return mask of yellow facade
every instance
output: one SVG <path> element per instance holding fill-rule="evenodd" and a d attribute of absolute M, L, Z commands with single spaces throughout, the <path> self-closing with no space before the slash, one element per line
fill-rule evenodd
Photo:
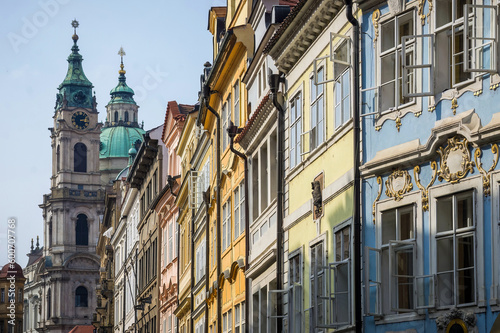
<path fill-rule="evenodd" d="M 209 273 L 208 322 L 209 332 L 220 332 L 224 330 L 235 330 L 235 324 L 241 325 L 241 318 L 235 318 L 236 311 L 241 315 L 245 299 L 245 283 L 244 270 L 246 253 L 244 223 L 242 212 L 244 210 L 243 201 L 245 167 L 244 160 L 230 150 L 230 141 L 226 130 L 229 126 L 229 120 L 241 128 L 247 120 L 246 105 L 246 89 L 241 80 L 246 70 L 247 53 L 251 38 L 246 22 L 251 4 L 246 1 L 229 1 L 226 10 L 217 7 L 212 9 L 209 16 L 209 29 L 214 36 L 214 62 L 207 82 L 213 92 L 208 101 L 209 105 L 220 117 L 221 140 L 220 144 L 221 154 L 220 170 L 221 174 L 220 195 L 220 203 L 216 203 L 217 193 L 217 169 L 216 162 L 217 126 L 216 118 L 205 105 L 201 105 L 203 114 L 202 121 L 204 128 L 210 133 L 212 145 L 210 152 L 214 166 L 211 170 L 210 184 L 212 202 L 209 211 L 209 240 L 208 244 L 210 255 L 209 260 Z M 223 29 L 216 24 L 222 24 L 219 18 L 227 14 Z M 217 31 L 226 30 L 224 37 L 220 40 Z M 217 221 L 217 209 L 220 209 L 220 221 Z M 233 148 L 242 151 L 236 143 Z M 220 257 L 216 254 L 220 245 Z"/>

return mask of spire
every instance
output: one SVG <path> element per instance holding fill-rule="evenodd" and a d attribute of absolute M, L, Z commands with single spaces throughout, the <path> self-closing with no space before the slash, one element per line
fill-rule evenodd
<path fill-rule="evenodd" d="M 39 249 L 39 237 L 37 234 L 37 238 L 36 249 Z"/>
<path fill-rule="evenodd" d="M 77 42 L 79 38 L 76 32 L 76 30 L 79 25 L 78 20 L 73 20 L 71 24 L 74 29 L 74 33 L 72 37 L 73 42 L 72 51 L 67 60 L 68 62 L 68 69 L 67 74 L 63 82 L 58 86 L 59 92 L 57 96 L 56 108 L 70 106 L 78 106 L 88 108 L 92 108 L 93 101 L 92 98 L 92 91 L 93 85 L 86 77 L 83 70 L 82 63 L 83 57 L 78 53 L 79 49 Z"/>
<path fill-rule="evenodd" d="M 125 74 L 126 72 L 124 69 L 123 58 L 126 54 L 121 46 L 118 54 L 121 58 L 120 70 L 118 71 L 119 75 L 119 82 L 117 86 L 110 92 L 111 96 L 111 100 L 109 104 L 125 103 L 130 104 L 136 104 L 133 98 L 134 92 L 131 88 L 127 86 Z"/>
<path fill-rule="evenodd" d="M 31 242 L 31 252 L 35 251 L 34 250 L 34 241 L 32 237 Z"/>

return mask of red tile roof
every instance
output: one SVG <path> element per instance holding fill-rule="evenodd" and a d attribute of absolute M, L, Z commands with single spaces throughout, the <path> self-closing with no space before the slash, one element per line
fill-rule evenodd
<path fill-rule="evenodd" d="M 308 0 L 299 0 L 295 1 L 292 1 L 296 3 L 288 15 L 283 21 L 280 26 L 275 33 L 271 38 L 264 49 L 264 53 L 268 53 L 276 43 L 283 34 L 285 30 L 286 30 L 305 4 Z"/>
<path fill-rule="evenodd" d="M 167 122 L 169 113 L 171 112 L 175 120 L 185 120 L 187 114 L 193 110 L 195 106 L 191 105 L 183 104 L 179 104 L 175 101 L 169 101 L 167 105 L 165 116 L 164 125 Z M 167 133 L 165 133 L 166 129 L 166 126 L 163 127 L 162 136 L 162 140 L 164 140 Z"/>
<path fill-rule="evenodd" d="M 253 114 L 247 122 L 242 131 L 234 140 L 235 143 L 239 143 L 250 129 L 258 116 L 267 102 L 270 97 L 270 92 L 268 92 L 268 93 L 261 101 L 257 108 L 253 113 Z"/>
<path fill-rule="evenodd" d="M 70 331 L 68 332 L 71 333 L 93 333 L 95 328 L 91 325 L 77 325 Z"/>

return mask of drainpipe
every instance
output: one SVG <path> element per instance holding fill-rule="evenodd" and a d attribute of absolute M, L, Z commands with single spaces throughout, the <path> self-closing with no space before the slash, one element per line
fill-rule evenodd
<path fill-rule="evenodd" d="M 359 94 L 359 23 L 353 15 L 353 8 L 352 0 L 346 0 L 346 17 L 353 27 L 353 83 L 354 87 L 353 94 L 353 117 L 354 129 L 353 138 L 354 160 L 354 198 L 353 202 L 354 206 L 353 218 L 354 224 L 354 277 L 355 321 L 356 333 L 362 333 L 362 315 L 361 276 L 361 208 L 360 204 L 361 194 L 360 171 L 360 111 L 359 107 L 360 103 Z"/>
<path fill-rule="evenodd" d="M 244 187 L 245 203 L 244 207 L 245 215 L 245 273 L 249 268 L 249 256 L 250 234 L 249 225 L 248 182 L 248 168 L 247 159 L 246 155 L 240 152 L 234 148 L 234 138 L 237 134 L 241 133 L 243 129 L 236 126 L 230 120 L 230 125 L 228 129 L 227 129 L 230 140 L 230 150 L 244 161 Z M 245 318 L 249 318 L 250 284 L 249 278 L 245 278 Z M 248 333 L 250 325 L 246 324 L 245 327 L 245 333 Z"/>
<path fill-rule="evenodd" d="M 191 245 L 191 270 L 190 268 L 191 274 L 190 272 L 191 278 L 191 315 L 194 311 L 194 291 L 195 283 L 194 279 L 195 275 L 194 273 L 195 269 L 195 263 L 193 259 L 194 251 L 195 250 L 194 243 L 194 238 L 193 238 L 195 234 L 194 226 L 195 214 L 197 208 L 193 209 L 191 209 L 191 233 L 190 233 L 192 238 Z M 194 333 L 194 328 L 193 321 L 190 327 L 190 333 Z"/>
<path fill-rule="evenodd" d="M 218 280 L 221 274 L 221 239 L 220 235 L 221 219 L 221 188 L 220 190 L 221 182 L 221 144 L 220 121 L 220 115 L 210 106 L 209 101 L 210 95 L 216 92 L 211 90 L 209 85 L 205 84 L 203 87 L 203 97 L 205 101 L 205 105 L 210 112 L 216 117 L 216 125 L 217 129 L 216 133 L 217 147 L 216 155 L 217 165 L 217 181 L 216 198 L 217 210 L 216 217 L 217 239 L 217 274 L 216 278 L 217 284 L 217 332 L 222 333 L 222 327 L 221 323 L 222 317 L 222 299 L 220 291 L 220 287 Z"/>
<path fill-rule="evenodd" d="M 277 236 L 276 274 L 277 290 L 284 290 L 283 277 L 283 259 L 284 255 L 283 250 L 283 227 L 284 205 L 283 201 L 284 193 L 284 129 L 284 116 L 285 110 L 278 100 L 278 94 L 279 84 L 285 82 L 284 78 L 281 73 L 279 74 L 269 74 L 269 80 L 270 88 L 273 99 L 273 104 L 278 111 L 278 125 L 277 170 Z M 283 302 L 280 294 L 277 294 L 277 331 L 278 333 L 282 332 L 282 324 Z"/>
<path fill-rule="evenodd" d="M 209 219 L 210 197 L 210 186 L 203 194 L 203 200 L 205 204 L 206 210 L 206 216 L 205 221 L 206 225 L 205 246 L 206 246 L 205 253 L 206 256 L 205 261 L 205 283 L 206 293 L 210 292 L 209 291 L 209 274 L 210 270 L 209 263 L 210 254 L 209 249 L 209 243 L 210 239 L 209 237 L 210 223 Z M 209 332 L 208 331 L 208 307 L 209 306 L 205 305 L 205 333 Z"/>

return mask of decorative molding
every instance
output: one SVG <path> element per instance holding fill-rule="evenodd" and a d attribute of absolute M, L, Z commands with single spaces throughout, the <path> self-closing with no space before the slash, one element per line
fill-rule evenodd
<path fill-rule="evenodd" d="M 424 211 L 428 211 L 429 209 L 429 200 L 428 193 L 429 189 L 434 183 L 436 179 L 437 175 L 437 164 L 434 160 L 431 163 L 431 168 L 433 172 L 432 178 L 429 184 L 425 187 L 422 185 L 419 178 L 420 168 L 419 166 L 415 166 L 414 169 L 414 175 L 415 181 L 418 187 L 421 191 L 422 201 L 422 207 Z"/>
<path fill-rule="evenodd" d="M 456 115 L 456 110 L 458 107 L 458 102 L 456 97 L 454 97 L 451 101 L 451 108 L 453 111 L 453 115 Z"/>
<path fill-rule="evenodd" d="M 437 152 L 440 156 L 441 161 L 440 164 L 440 168 L 437 172 L 439 181 L 445 180 L 453 184 L 458 182 L 467 175 L 469 171 L 473 174 L 475 162 L 471 161 L 470 152 L 468 146 L 468 141 L 465 137 L 460 141 L 461 135 L 457 135 L 447 140 L 447 144 L 446 148 L 440 147 L 438 148 Z"/>
<path fill-rule="evenodd" d="M 484 90 L 480 89 L 476 91 L 472 94 L 476 97 L 480 96 L 483 92 L 483 91 Z"/>
<path fill-rule="evenodd" d="M 491 148 L 492 154 L 493 152 L 494 158 L 493 163 L 487 172 L 482 166 L 482 164 L 479 159 L 482 155 L 482 151 L 481 148 L 477 147 L 474 154 L 476 166 L 482 175 L 483 181 L 483 188 L 484 196 L 488 196 L 491 194 L 490 185 L 491 173 L 495 168 L 498 162 L 499 158 L 499 148 L 497 144 L 493 144 Z"/>
<path fill-rule="evenodd" d="M 439 332 L 448 332 L 452 325 L 457 325 L 461 326 L 464 332 L 476 332 L 476 315 L 472 312 L 466 312 L 456 308 L 451 309 L 451 310 L 436 318 L 436 325 Z"/>
<path fill-rule="evenodd" d="M 373 11 L 372 16 L 372 20 L 374 28 L 375 36 L 373 40 L 374 44 L 374 47 L 376 47 L 376 42 L 378 38 L 379 34 L 379 22 L 381 14 L 380 10 L 378 9 L 377 9 Z"/>
<path fill-rule="evenodd" d="M 386 195 L 391 198 L 394 198 L 395 201 L 400 201 L 403 197 L 403 195 L 411 191 L 413 187 L 410 174 L 407 170 L 403 170 L 395 169 L 392 173 L 388 178 L 386 182 Z"/>
<path fill-rule="evenodd" d="M 436 106 L 434 105 L 432 105 L 428 107 L 428 112 L 431 112 L 431 114 L 434 110 L 435 112 Z"/>
<path fill-rule="evenodd" d="M 402 124 L 400 117 L 398 116 L 395 121 L 395 125 L 398 131 L 399 132 L 400 132 L 400 128 Z"/>
<path fill-rule="evenodd" d="M 379 190 L 376 198 L 374 202 L 372 208 L 373 222 L 374 224 L 376 220 L 375 215 L 376 214 L 375 209 L 376 203 L 379 200 L 382 193 L 382 190 L 383 184 L 381 176 L 378 176 L 377 178 L 377 182 L 379 185 Z"/>
<path fill-rule="evenodd" d="M 426 14 L 425 16 L 424 12 L 424 8 L 425 2 L 427 0 L 419 0 L 418 7 L 418 14 L 421 20 L 421 24 L 422 26 L 425 25 Z"/>

